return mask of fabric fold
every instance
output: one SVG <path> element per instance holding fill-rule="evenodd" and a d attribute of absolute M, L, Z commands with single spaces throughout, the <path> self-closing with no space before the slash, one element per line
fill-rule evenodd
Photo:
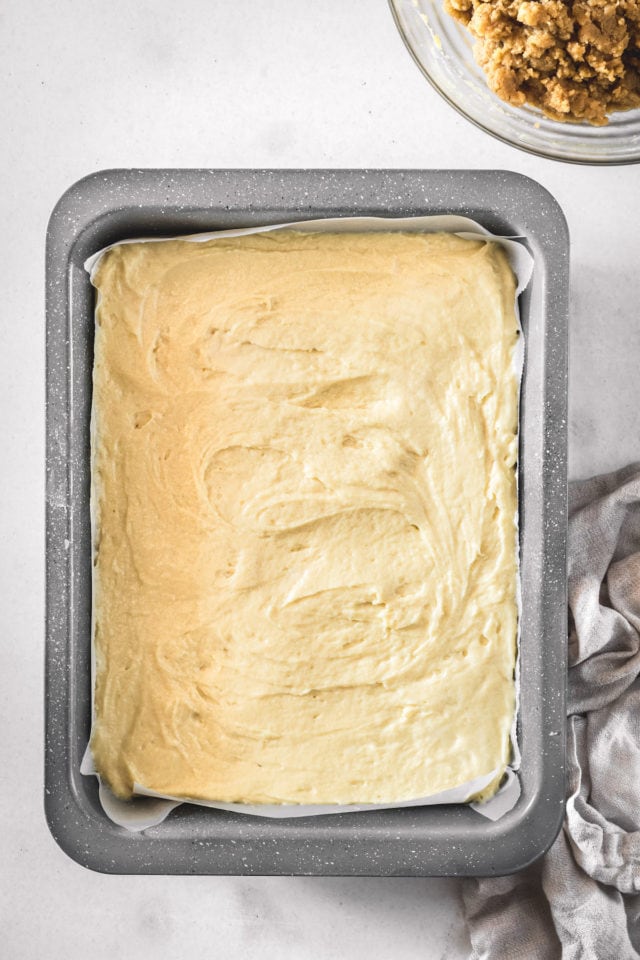
<path fill-rule="evenodd" d="M 563 830 L 544 859 L 512 877 L 463 880 L 463 901 L 475 960 L 511 958 L 522 960 L 638 960 L 640 947 L 640 464 L 634 463 L 616 472 L 570 484 L 568 549 L 569 655 L 567 756 L 567 806 Z"/>

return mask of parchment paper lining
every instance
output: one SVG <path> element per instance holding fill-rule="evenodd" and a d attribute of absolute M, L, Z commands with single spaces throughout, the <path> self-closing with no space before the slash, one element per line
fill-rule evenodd
<path fill-rule="evenodd" d="M 162 822 L 175 807 L 185 802 L 251 815 L 273 818 L 286 818 L 348 813 L 368 810 L 415 806 L 465 803 L 490 783 L 496 774 L 496 770 L 446 791 L 423 798 L 416 798 L 396 803 L 347 805 L 254 805 L 205 802 L 159 794 L 136 783 L 134 787 L 135 797 L 130 801 L 123 801 L 115 796 L 97 774 L 88 743 L 81 765 L 81 774 L 98 776 L 100 802 L 106 814 L 114 823 L 133 831 L 140 831 Z M 522 238 L 495 236 L 474 221 L 465 217 L 443 215 L 401 218 L 355 217 L 312 220 L 249 228 L 213 232 L 181 237 L 145 238 L 124 240 L 100 250 L 86 261 L 84 266 L 93 282 L 97 266 L 102 256 L 113 247 L 125 244 L 180 239 L 192 242 L 202 242 L 219 237 L 231 237 L 288 228 L 308 232 L 373 232 L 410 231 L 430 233 L 443 232 L 453 233 L 465 239 L 485 238 L 497 242 L 504 248 L 517 280 L 515 311 L 520 326 L 518 297 L 529 283 L 533 268 L 533 259 Z M 520 616 L 518 616 L 517 644 L 515 674 L 515 707 L 510 736 L 512 757 L 503 782 L 496 794 L 485 803 L 470 803 L 471 808 L 491 820 L 497 820 L 514 807 L 520 794 L 520 786 L 517 774 L 521 760 L 516 734 L 520 692 Z M 514 351 L 514 368 L 520 384 L 524 362 L 524 338 L 521 333 Z M 96 541 L 95 535 L 98 527 L 97 504 L 92 485 L 90 505 L 92 546 Z M 94 602 L 92 606 L 91 655 L 92 715 L 95 672 L 94 628 L 93 616 Z M 95 415 L 92 407 L 90 430 L 94 450 Z M 520 579 L 518 575 L 516 594 L 519 615 L 521 610 Z M 96 585 L 94 577 L 91 594 L 95 598 Z M 516 510 L 516 528 L 519 522 Z"/>

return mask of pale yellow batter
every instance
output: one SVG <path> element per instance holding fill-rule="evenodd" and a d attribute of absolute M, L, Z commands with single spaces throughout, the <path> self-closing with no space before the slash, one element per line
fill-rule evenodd
<path fill-rule="evenodd" d="M 264 803 L 388 802 L 426 796 L 496 770 L 492 793 L 509 759 L 516 629 L 516 485 L 517 383 L 511 360 L 517 337 L 513 276 L 499 246 L 440 234 L 310 234 L 282 231 L 200 243 L 177 241 L 117 246 L 102 259 L 94 281 L 100 292 L 95 350 L 92 464 L 95 520 L 95 720 L 91 744 L 98 771 L 119 796 L 130 797 L 135 782 L 164 794 L 196 799 Z"/>

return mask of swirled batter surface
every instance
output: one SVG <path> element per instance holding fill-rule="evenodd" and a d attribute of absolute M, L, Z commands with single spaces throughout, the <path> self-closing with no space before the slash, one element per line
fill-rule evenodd
<path fill-rule="evenodd" d="M 509 758 L 516 629 L 516 486 L 517 383 L 511 362 L 517 334 L 512 273 L 498 245 L 441 234 L 304 234 L 286 230 L 200 243 L 174 241 L 117 246 L 102 258 L 94 281 L 100 293 L 96 330 L 92 451 L 95 567 L 94 601 L 95 709 L 92 748 L 98 771 L 120 797 L 130 797 L 134 784 L 179 797 L 219 801 L 315 803 L 388 802 L 426 796 L 495 770 L 494 789 Z"/>

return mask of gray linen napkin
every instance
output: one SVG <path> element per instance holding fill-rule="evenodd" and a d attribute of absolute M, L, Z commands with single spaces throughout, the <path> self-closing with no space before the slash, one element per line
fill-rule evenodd
<path fill-rule="evenodd" d="M 619 471 L 570 485 L 568 560 L 569 616 L 568 771 L 566 818 L 561 833 L 549 852 L 535 865 L 513 876 L 463 881 L 463 901 L 475 960 L 638 960 L 640 947 L 640 464 L 634 464 Z"/>

